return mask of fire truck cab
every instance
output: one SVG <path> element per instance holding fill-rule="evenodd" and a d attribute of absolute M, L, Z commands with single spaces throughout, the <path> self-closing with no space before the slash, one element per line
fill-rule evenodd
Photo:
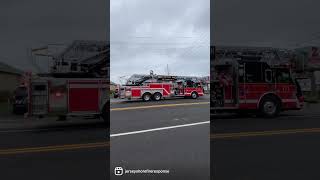
<path fill-rule="evenodd" d="M 224 58 L 213 62 L 213 77 L 211 97 L 211 108 L 214 113 L 230 111 L 240 112 L 251 111 L 259 112 L 261 114 L 266 117 L 274 117 L 278 115 L 280 111 L 287 110 L 300 110 L 303 106 L 303 97 L 299 85 L 291 76 L 290 68 L 283 66 L 270 66 L 267 62 L 245 59 L 245 58 L 237 60 Z"/>

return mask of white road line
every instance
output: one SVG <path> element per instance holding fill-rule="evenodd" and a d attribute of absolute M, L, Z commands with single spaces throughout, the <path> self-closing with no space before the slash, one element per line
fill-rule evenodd
<path fill-rule="evenodd" d="M 128 132 L 124 133 L 110 134 L 110 137 L 116 137 L 128 135 L 139 134 L 149 132 L 159 131 L 163 130 L 179 128 L 184 127 L 194 126 L 198 125 L 207 124 L 211 122 L 209 121 L 203 121 L 205 122 L 201 122 L 195 123 L 187 124 L 172 126 L 157 128 L 144 130 Z"/>

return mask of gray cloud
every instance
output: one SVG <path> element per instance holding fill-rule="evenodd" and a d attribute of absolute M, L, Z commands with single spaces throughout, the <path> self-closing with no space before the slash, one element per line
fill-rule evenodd
<path fill-rule="evenodd" d="M 69 43 L 74 40 L 104 40 L 109 38 L 108 34 L 109 24 L 107 20 L 108 14 L 108 2 L 105 0 L 48 0 L 30 0 L 26 1 L 20 0 L 4 0 L 0 2 L 0 34 L 1 38 L 0 45 L 0 60 L 22 69 L 33 69 L 33 67 L 26 57 L 27 52 L 27 48 L 33 48 L 48 44 L 49 43 Z"/>
<path fill-rule="evenodd" d="M 147 73 L 151 70 L 158 74 L 162 74 L 166 73 L 166 67 L 168 63 L 170 73 L 174 75 L 193 75 L 202 76 L 209 75 L 209 49 L 210 31 L 209 0 L 177 0 L 173 1 L 169 0 L 111 0 L 111 7 L 111 80 L 119 83 L 119 77 L 124 76 L 129 76 L 135 73 Z"/>
<path fill-rule="evenodd" d="M 284 0 L 280 1 L 276 0 L 214 0 L 211 5 L 212 17 L 211 17 L 213 25 L 211 29 L 212 41 L 215 44 L 229 44 L 248 45 L 271 46 L 286 47 L 303 46 L 311 44 L 319 44 L 319 38 L 312 40 L 314 33 L 320 35 L 320 26 L 319 13 L 320 1 L 308 0 Z"/>

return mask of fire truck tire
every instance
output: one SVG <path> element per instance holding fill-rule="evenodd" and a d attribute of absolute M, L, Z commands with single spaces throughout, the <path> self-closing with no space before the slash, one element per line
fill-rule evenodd
<path fill-rule="evenodd" d="M 149 93 L 144 93 L 142 97 L 143 101 L 150 101 L 151 99 L 151 94 Z"/>
<path fill-rule="evenodd" d="M 160 101 L 162 96 L 161 93 L 157 92 L 153 94 L 153 100 L 158 101 Z"/>
<path fill-rule="evenodd" d="M 193 99 L 197 99 L 198 98 L 198 94 L 196 92 L 192 92 L 191 97 Z"/>
<path fill-rule="evenodd" d="M 260 114 L 264 117 L 271 118 L 277 116 L 280 112 L 280 101 L 276 99 L 277 98 L 271 96 L 267 96 L 262 99 L 261 102 L 259 106 Z"/>
<path fill-rule="evenodd" d="M 58 117 L 58 121 L 66 121 L 67 120 L 67 116 L 65 115 L 59 115 Z"/>

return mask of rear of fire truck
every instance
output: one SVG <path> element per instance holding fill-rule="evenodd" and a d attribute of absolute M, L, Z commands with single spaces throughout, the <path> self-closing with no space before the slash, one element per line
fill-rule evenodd
<path fill-rule="evenodd" d="M 138 80 L 134 81 L 131 79 L 127 81 L 126 85 L 122 86 L 119 87 L 118 94 L 117 96 L 121 99 L 136 100 L 141 99 L 144 101 L 152 101 L 150 100 L 158 101 L 164 98 L 166 98 L 170 97 L 174 94 L 173 89 L 173 83 L 169 82 L 159 82 L 155 79 L 151 79 L 147 81 L 144 77 L 145 80 L 141 81 L 142 80 Z"/>
<path fill-rule="evenodd" d="M 63 78 L 43 77 L 39 77 L 31 80 L 28 86 L 28 116 L 41 116 L 52 115 L 60 117 L 60 119 L 64 119 L 68 116 L 89 116 L 102 117 L 108 123 L 108 115 L 107 111 L 108 107 L 108 84 L 106 80 L 102 79 L 92 78 L 94 79 L 72 78 Z"/>
<path fill-rule="evenodd" d="M 135 99 L 141 99 L 142 97 L 141 90 L 146 87 L 144 86 L 144 82 L 149 79 L 152 78 L 152 75 L 143 75 L 133 74 L 126 82 L 126 83 L 117 87 L 116 92 L 114 97 L 116 98 L 132 100 Z M 147 100 L 151 98 L 148 96 L 145 97 Z"/>

